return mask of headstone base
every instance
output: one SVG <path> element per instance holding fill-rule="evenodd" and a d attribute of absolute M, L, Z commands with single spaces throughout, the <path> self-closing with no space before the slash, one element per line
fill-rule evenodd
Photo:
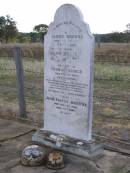
<path fill-rule="evenodd" d="M 32 141 L 38 143 L 38 144 L 42 144 L 53 148 L 56 149 L 68 152 L 72 154 L 73 154 L 84 157 L 89 158 L 94 158 L 103 155 L 103 144 L 100 143 L 93 140 L 88 142 L 83 140 L 80 140 L 66 136 L 59 134 L 58 134 L 48 131 L 42 129 L 38 131 L 32 136 Z"/>

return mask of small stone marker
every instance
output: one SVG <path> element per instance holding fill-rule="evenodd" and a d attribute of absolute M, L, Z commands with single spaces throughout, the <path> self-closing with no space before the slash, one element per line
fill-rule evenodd
<path fill-rule="evenodd" d="M 65 4 L 60 7 L 56 12 L 54 19 L 54 22 L 50 24 L 48 32 L 45 37 L 44 42 L 44 108 L 44 128 L 42 129 L 33 136 L 33 141 L 37 141 L 55 148 L 60 148 L 71 153 L 75 153 L 80 155 L 89 156 L 91 151 L 87 151 L 86 147 L 91 149 L 92 135 L 92 95 L 93 73 L 93 65 L 94 39 L 93 35 L 89 32 L 89 26 L 83 22 L 83 18 L 81 14 L 78 9 L 74 6 L 70 4 Z M 55 138 L 56 139 L 49 137 L 53 135 L 57 137 Z M 74 149 L 79 147 L 80 151 Z M 98 148 L 101 152 L 101 147 L 98 146 Z M 65 146 L 69 144 L 70 148 Z M 96 149 L 92 150 L 98 153 Z M 74 141 L 74 146 L 71 145 Z M 58 144 L 60 140 L 61 144 Z M 83 145 L 77 145 L 80 143 Z"/>
<path fill-rule="evenodd" d="M 26 166 L 38 166 L 44 164 L 46 157 L 47 154 L 43 148 L 37 145 L 29 145 L 31 146 L 27 146 L 22 152 L 21 159 L 21 163 Z"/>

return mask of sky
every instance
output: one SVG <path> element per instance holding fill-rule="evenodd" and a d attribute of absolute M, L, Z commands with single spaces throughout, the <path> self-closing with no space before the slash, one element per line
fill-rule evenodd
<path fill-rule="evenodd" d="M 0 0 L 0 16 L 10 15 L 17 23 L 17 27 L 20 32 L 29 32 L 33 31 L 34 26 L 40 24 L 45 24 L 49 25 L 53 20 L 56 9 L 62 5 L 66 3 L 69 3 L 77 6 L 81 11 L 84 17 L 84 21 L 89 24 L 91 32 L 94 33 L 101 33 L 99 34 L 114 32 L 118 31 L 119 32 L 126 30 L 126 24 L 130 23 L 130 0 Z"/>

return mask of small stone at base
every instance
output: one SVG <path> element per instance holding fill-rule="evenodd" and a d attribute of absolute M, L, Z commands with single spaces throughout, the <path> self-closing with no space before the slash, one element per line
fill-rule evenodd
<path fill-rule="evenodd" d="M 77 145 L 83 145 L 83 142 L 79 141 L 78 143 L 77 141 Z"/>
<path fill-rule="evenodd" d="M 25 148 L 22 153 L 21 158 L 21 163 L 26 166 L 38 166 L 44 164 L 44 163 L 46 156 L 46 151 L 41 147 L 37 145 L 32 145 L 25 147 Z"/>

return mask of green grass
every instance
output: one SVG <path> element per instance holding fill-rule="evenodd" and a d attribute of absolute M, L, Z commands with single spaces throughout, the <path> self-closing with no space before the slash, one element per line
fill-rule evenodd
<path fill-rule="evenodd" d="M 116 80 L 122 80 L 126 81 L 129 80 L 130 82 L 130 65 L 127 66 L 122 64 L 114 64 L 106 63 L 102 64 L 100 63 L 96 63 L 95 66 L 95 79 L 106 79 L 118 81 Z"/>
<path fill-rule="evenodd" d="M 94 85 L 94 113 L 97 117 L 100 116 L 105 116 L 110 117 L 108 116 L 121 117 L 130 117 L 130 110 L 129 106 L 130 98 L 130 67 L 125 65 L 113 64 L 103 63 L 105 64 L 96 63 L 94 67 L 95 76 Z M 35 114 L 35 115 L 39 113 L 41 116 L 43 113 L 43 59 L 37 59 L 24 58 L 23 61 L 25 80 L 25 94 L 27 105 L 27 111 Z M 13 58 L 0 58 L 0 106 L 15 108 L 17 106 L 18 108 L 18 99 L 17 80 L 16 76 L 15 63 Z"/>

